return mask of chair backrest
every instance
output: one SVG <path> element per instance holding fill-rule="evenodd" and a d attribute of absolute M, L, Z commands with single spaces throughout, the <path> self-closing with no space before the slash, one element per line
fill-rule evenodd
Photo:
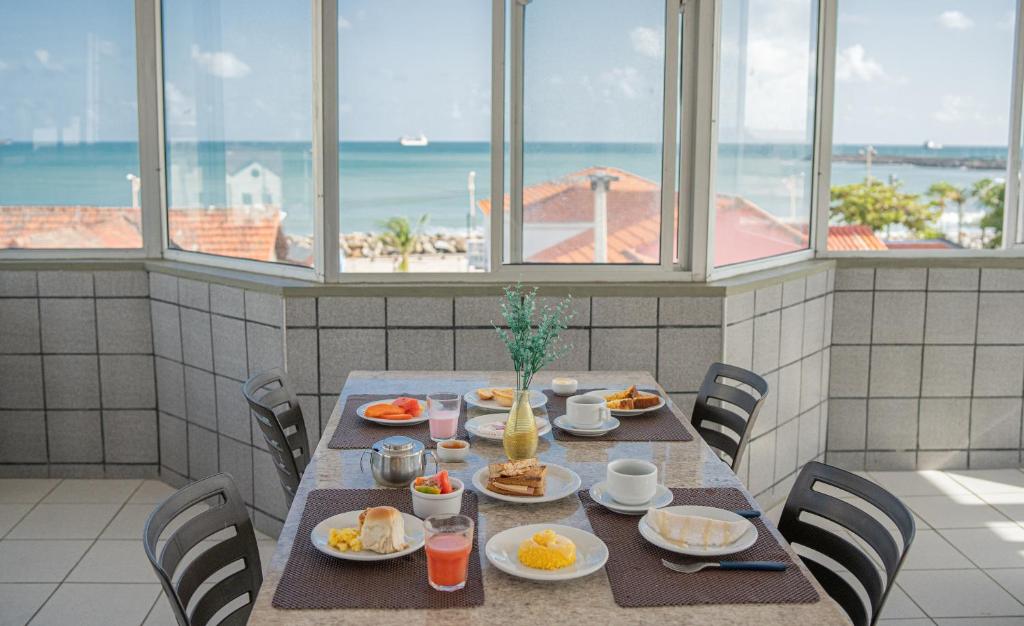
<path fill-rule="evenodd" d="M 875 624 L 895 578 L 915 536 L 915 524 L 912 514 L 902 502 L 877 484 L 841 469 L 817 462 L 808 462 L 799 474 L 784 506 L 778 527 L 781 534 L 794 546 L 802 546 L 830 559 L 855 577 L 866 593 L 871 607 L 866 607 L 861 597 L 850 583 L 818 559 L 801 551 L 801 558 L 825 590 L 843 607 L 855 626 Z M 880 518 L 865 509 L 855 506 L 856 499 L 844 500 L 839 495 L 854 496 L 875 509 L 884 517 Z M 855 535 L 874 552 L 874 557 L 850 537 L 843 537 L 844 531 Z M 894 526 L 902 545 L 897 544 L 895 536 L 883 523 L 887 521 Z M 814 487 L 819 483 L 829 486 L 828 494 Z M 821 524 L 814 516 L 827 520 L 832 524 Z M 803 512 L 812 515 L 807 519 L 800 519 Z M 881 565 L 881 571 L 876 563 L 876 558 Z"/>
<path fill-rule="evenodd" d="M 224 608 L 247 596 L 246 601 L 217 622 L 223 624 L 246 624 L 262 582 L 261 564 L 254 531 L 243 500 L 230 476 L 226 474 L 217 474 L 194 483 L 176 492 L 153 510 L 146 521 L 143 540 L 147 556 L 158 576 L 179 626 L 204 626 Z M 203 511 L 181 524 L 167 539 L 158 555 L 158 542 L 169 525 L 194 506 Z M 182 560 L 200 543 L 229 528 L 233 528 L 234 536 L 213 539 L 217 542 L 190 560 Z M 203 593 L 196 595 L 197 589 L 214 575 L 241 561 L 242 567 L 217 581 Z M 187 611 L 195 598 L 194 607 Z"/>
<path fill-rule="evenodd" d="M 760 375 L 742 368 L 722 363 L 713 363 L 709 368 L 695 401 L 691 423 L 710 446 L 729 457 L 731 467 L 735 470 L 739 464 L 749 439 L 751 429 L 769 392 L 768 384 Z M 719 381 L 726 378 L 744 384 L 756 391 L 757 397 L 740 388 Z M 709 428 L 704 424 L 713 424 L 737 434 L 735 439 L 720 431 Z M 732 406 L 718 406 L 710 403 L 715 400 Z M 742 413 L 735 411 L 732 407 L 739 409 Z"/>
<path fill-rule="evenodd" d="M 243 393 L 259 424 L 278 471 L 279 478 L 286 495 L 287 504 L 290 508 L 303 473 L 310 459 L 308 436 L 301 408 L 296 398 L 287 385 L 284 372 L 277 367 L 251 376 L 243 385 Z"/>

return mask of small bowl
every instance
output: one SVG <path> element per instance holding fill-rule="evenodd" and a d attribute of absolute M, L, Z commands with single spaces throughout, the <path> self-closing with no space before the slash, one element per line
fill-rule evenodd
<path fill-rule="evenodd" d="M 457 462 L 464 462 L 469 454 L 470 446 L 469 442 L 462 440 L 450 440 L 437 443 L 435 453 L 440 461 L 448 463 Z M 456 442 L 463 444 L 462 447 L 456 448 L 447 447 L 442 444 Z"/>
<path fill-rule="evenodd" d="M 428 516 L 446 514 L 452 515 L 460 513 L 464 488 L 462 481 L 456 478 L 449 478 L 454 491 L 448 494 L 427 494 L 416 491 L 412 482 L 409 487 L 412 495 L 413 509 L 415 516 L 425 520 Z"/>
<path fill-rule="evenodd" d="M 570 396 L 576 393 L 578 386 L 578 380 L 571 378 L 556 378 L 552 380 L 551 386 L 552 390 L 556 395 L 563 396 Z"/>

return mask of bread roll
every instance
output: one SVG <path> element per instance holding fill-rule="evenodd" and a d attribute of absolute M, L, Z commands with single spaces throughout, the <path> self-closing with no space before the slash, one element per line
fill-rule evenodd
<path fill-rule="evenodd" d="M 404 540 L 404 520 L 400 511 L 389 506 L 367 508 L 360 515 L 360 541 L 364 550 L 368 550 L 383 554 L 397 552 L 406 548 L 407 544 Z"/>

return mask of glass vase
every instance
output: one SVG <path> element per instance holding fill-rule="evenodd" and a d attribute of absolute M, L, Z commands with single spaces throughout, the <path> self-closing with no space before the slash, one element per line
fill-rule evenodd
<path fill-rule="evenodd" d="M 530 392 L 526 390 L 516 390 L 503 436 L 503 446 L 506 454 L 510 460 L 521 460 L 535 457 L 538 443 L 538 437 L 536 421 L 530 402 Z"/>

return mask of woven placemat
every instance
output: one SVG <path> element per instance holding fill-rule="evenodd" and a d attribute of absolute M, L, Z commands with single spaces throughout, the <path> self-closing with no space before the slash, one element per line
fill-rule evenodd
<path fill-rule="evenodd" d="M 817 602 L 819 597 L 813 586 L 759 518 L 751 520 L 758 529 L 758 539 L 751 548 L 737 553 L 712 559 L 718 561 L 782 561 L 789 566 L 782 572 L 705 570 L 692 574 L 674 573 L 661 564 L 662 557 L 679 562 L 698 559 L 677 554 L 660 548 L 646 541 L 637 530 L 640 517 L 617 514 L 594 502 L 587 491 L 579 491 L 579 496 L 595 534 L 607 544 L 610 553 L 606 568 L 616 604 L 623 607 L 644 607 L 716 604 L 792 604 Z M 739 490 L 728 488 L 673 488 L 673 505 L 700 505 L 731 509 L 747 509 L 753 506 Z"/>
<path fill-rule="evenodd" d="M 328 444 L 330 449 L 367 449 L 381 439 L 396 435 L 403 435 L 422 442 L 429 448 L 435 446 L 430 437 L 428 422 L 405 426 L 385 426 L 362 419 L 356 414 L 356 409 L 364 403 L 395 398 L 406 394 L 362 394 L 349 396 L 342 409 L 339 422 Z M 457 437 L 464 440 L 469 437 L 465 429 L 466 410 L 464 403 L 459 418 Z M 423 400 L 425 396 L 408 394 L 408 396 Z"/>
<path fill-rule="evenodd" d="M 657 410 L 633 416 L 619 417 L 620 426 L 614 430 L 601 436 L 589 437 L 577 436 L 564 431 L 552 424 L 554 438 L 558 441 L 573 442 L 602 441 L 690 441 L 694 438 L 667 404 Z M 548 400 L 547 410 L 551 420 L 566 413 L 566 405 L 567 397 L 555 395 L 551 390 L 545 390 Z M 582 394 L 592 390 L 584 389 L 578 391 L 576 395 Z M 644 390 L 650 393 L 658 393 L 652 390 Z"/>
<path fill-rule="evenodd" d="M 332 489 L 314 491 L 309 494 L 290 555 L 272 601 L 274 607 L 284 609 L 429 609 L 462 608 L 483 605 L 484 593 L 478 544 L 474 536 L 466 588 L 455 592 L 439 592 L 430 587 L 427 580 L 426 555 L 422 549 L 404 557 L 374 562 L 360 562 L 337 559 L 322 554 L 311 544 L 310 533 L 317 523 L 339 513 L 374 506 L 391 505 L 404 512 L 412 511 L 411 496 L 407 490 L 366 489 Z M 474 492 L 464 491 L 461 513 L 470 517 L 478 527 L 477 496 Z"/>

